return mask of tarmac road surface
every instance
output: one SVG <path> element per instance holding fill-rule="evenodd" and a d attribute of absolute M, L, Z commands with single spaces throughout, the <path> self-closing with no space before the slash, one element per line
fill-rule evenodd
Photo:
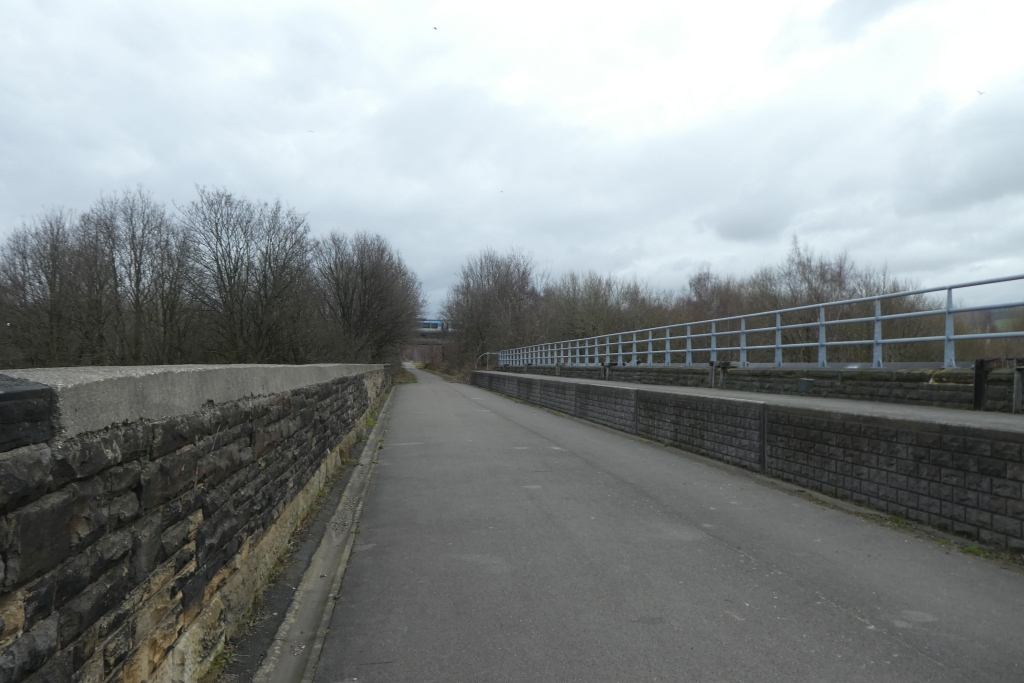
<path fill-rule="evenodd" d="M 415 370 L 419 383 L 399 387 L 375 475 L 364 503 L 360 529 L 316 673 L 316 682 L 557 682 L 698 681 L 703 682 L 1024 681 L 1024 575 L 809 500 L 707 460 L 465 386 Z"/>

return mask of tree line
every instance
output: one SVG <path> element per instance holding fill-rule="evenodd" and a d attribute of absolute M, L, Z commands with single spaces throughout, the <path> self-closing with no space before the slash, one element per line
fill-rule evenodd
<path fill-rule="evenodd" d="M 321 238 L 312 237 L 305 215 L 279 202 L 253 200 L 224 189 L 197 187 L 194 199 L 171 211 L 141 187 L 101 197 L 81 215 L 57 207 L 29 220 L 0 244 L 0 367 L 206 363 L 388 362 L 396 360 L 409 342 L 425 303 L 420 282 L 387 240 L 379 235 L 330 233 Z"/>
<path fill-rule="evenodd" d="M 705 266 L 689 278 L 687 284 L 678 291 L 656 288 L 635 278 L 623 278 L 592 272 L 571 272 L 552 278 L 540 271 L 528 253 L 514 249 L 504 253 L 488 249 L 466 260 L 444 303 L 443 314 L 457 331 L 455 341 L 463 364 L 473 362 L 479 354 L 545 342 L 583 338 L 612 333 L 722 318 L 907 291 L 917 288 L 914 282 L 891 276 L 886 270 L 859 266 L 845 253 L 830 255 L 814 253 L 794 240 L 787 256 L 778 263 L 767 265 L 744 277 L 722 276 Z M 925 316 L 883 323 L 883 338 L 892 339 L 944 334 L 943 316 Z M 884 346 L 884 362 L 942 361 L 942 343 L 892 344 Z M 814 363 L 817 359 L 817 326 L 784 331 L 783 342 L 810 346 L 785 350 L 784 362 Z M 918 295 L 884 300 L 882 315 L 939 309 L 945 304 L 936 297 Z M 873 321 L 828 327 L 828 340 L 873 339 Z M 829 347 L 829 362 L 871 362 L 871 346 Z M 867 302 L 826 309 L 829 320 L 874 317 L 874 303 Z M 1007 354 L 1003 343 L 961 342 L 958 346 L 959 357 Z M 987 329 L 984 317 L 965 315 L 956 318 L 957 333 Z M 783 324 L 817 323 L 819 312 L 815 309 L 785 315 Z M 774 345 L 774 331 L 747 335 L 749 345 Z M 771 363 L 775 351 L 768 349 L 748 352 L 749 362 Z M 774 314 L 749 321 L 749 328 L 774 327 Z M 716 323 L 716 332 L 739 330 L 739 322 Z M 717 346 L 739 346 L 738 335 L 721 339 Z M 708 349 L 708 338 L 693 340 L 694 349 Z M 738 360 L 738 352 L 722 352 L 719 360 Z M 693 326 L 693 334 L 710 332 L 710 325 Z M 701 362 L 707 362 L 707 353 L 694 356 Z M 664 342 L 654 344 L 655 350 L 664 350 Z"/>

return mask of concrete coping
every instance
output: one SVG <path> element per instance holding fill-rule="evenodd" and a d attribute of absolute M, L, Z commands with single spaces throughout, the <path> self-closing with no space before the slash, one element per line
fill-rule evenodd
<path fill-rule="evenodd" d="M 140 419 L 158 419 L 197 412 L 210 403 L 223 403 L 249 397 L 275 394 L 387 367 L 380 364 L 259 365 L 255 364 L 220 365 L 199 365 L 125 366 L 101 367 L 97 366 L 3 370 L 0 374 L 50 387 L 56 396 L 56 409 L 53 418 L 56 435 L 65 438 L 105 428 L 113 424 Z"/>

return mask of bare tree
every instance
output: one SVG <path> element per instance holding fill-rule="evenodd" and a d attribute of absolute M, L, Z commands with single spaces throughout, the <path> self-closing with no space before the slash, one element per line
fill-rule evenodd
<path fill-rule="evenodd" d="M 519 250 L 512 250 L 503 255 L 489 249 L 470 259 L 462 266 L 459 281 L 450 289 L 441 313 L 453 324 L 460 351 L 473 357 L 485 351 L 516 346 L 536 340 L 539 332 L 538 318 L 540 299 L 532 257 Z"/>
<path fill-rule="evenodd" d="M 72 308 L 71 295 L 71 269 L 73 214 L 61 208 L 53 208 L 16 231 L 9 237 L 0 257 L 0 281 L 2 285 L 5 324 L 9 355 L 23 359 L 27 365 L 50 365 L 71 362 L 72 346 L 69 323 Z"/>
<path fill-rule="evenodd" d="M 423 303 L 419 281 L 382 236 L 357 235 L 353 240 L 336 235 L 318 244 L 311 240 L 305 216 L 279 202 L 255 202 L 222 189 L 197 188 L 197 197 L 171 216 L 142 186 L 99 198 L 81 218 L 55 208 L 17 230 L 0 246 L 0 366 L 74 364 L 206 362 L 308 362 L 316 360 L 388 360 L 397 358 L 412 335 Z"/>
<path fill-rule="evenodd" d="M 382 236 L 357 233 L 353 238 L 333 233 L 317 244 L 314 260 L 317 280 L 325 318 L 330 321 L 329 333 L 331 354 L 337 359 L 352 362 L 381 362 L 394 360 L 409 344 L 424 304 L 420 282 Z"/>

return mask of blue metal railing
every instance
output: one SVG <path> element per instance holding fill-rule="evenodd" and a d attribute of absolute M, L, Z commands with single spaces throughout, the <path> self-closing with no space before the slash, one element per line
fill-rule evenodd
<path fill-rule="evenodd" d="M 499 364 L 506 366 L 536 366 L 653 365 L 673 366 L 675 358 L 685 358 L 684 366 L 694 366 L 694 355 L 706 355 L 711 364 L 718 362 L 720 353 L 738 352 L 740 368 L 749 366 L 749 356 L 752 351 L 774 351 L 774 367 L 783 367 L 785 349 L 817 348 L 817 366 L 827 368 L 829 347 L 872 346 L 872 367 L 881 368 L 883 364 L 883 347 L 896 344 L 943 343 L 943 368 L 956 367 L 956 341 L 1024 338 L 1024 331 L 1013 331 L 955 334 L 954 315 L 966 313 L 1024 307 L 1024 290 L 1017 301 L 961 307 L 954 307 L 953 294 L 955 290 L 1024 280 L 1024 274 L 1012 276 L 762 312 L 599 335 L 584 338 L 545 343 L 499 351 Z M 889 338 L 884 338 L 882 332 L 884 322 L 940 316 L 944 318 L 944 334 Z M 945 291 L 945 305 L 935 309 L 882 314 L 882 302 L 889 300 L 932 294 Z M 855 324 L 868 324 L 873 331 L 871 338 L 829 339 L 828 329 Z M 874 315 L 851 318 L 828 317 L 829 310 L 860 304 L 873 304 Z M 783 334 L 786 330 L 817 329 L 817 341 L 783 341 Z M 796 313 L 817 311 L 817 321 L 783 324 L 783 316 Z M 748 345 L 750 335 L 768 335 L 774 332 L 774 343 Z M 750 322 L 774 316 L 774 326 L 750 327 Z M 693 329 L 710 325 L 710 331 L 697 333 Z M 739 329 L 721 329 L 722 324 L 734 326 L 738 321 Z M 724 339 L 734 344 L 722 346 Z M 707 340 L 707 346 L 694 346 Z"/>

